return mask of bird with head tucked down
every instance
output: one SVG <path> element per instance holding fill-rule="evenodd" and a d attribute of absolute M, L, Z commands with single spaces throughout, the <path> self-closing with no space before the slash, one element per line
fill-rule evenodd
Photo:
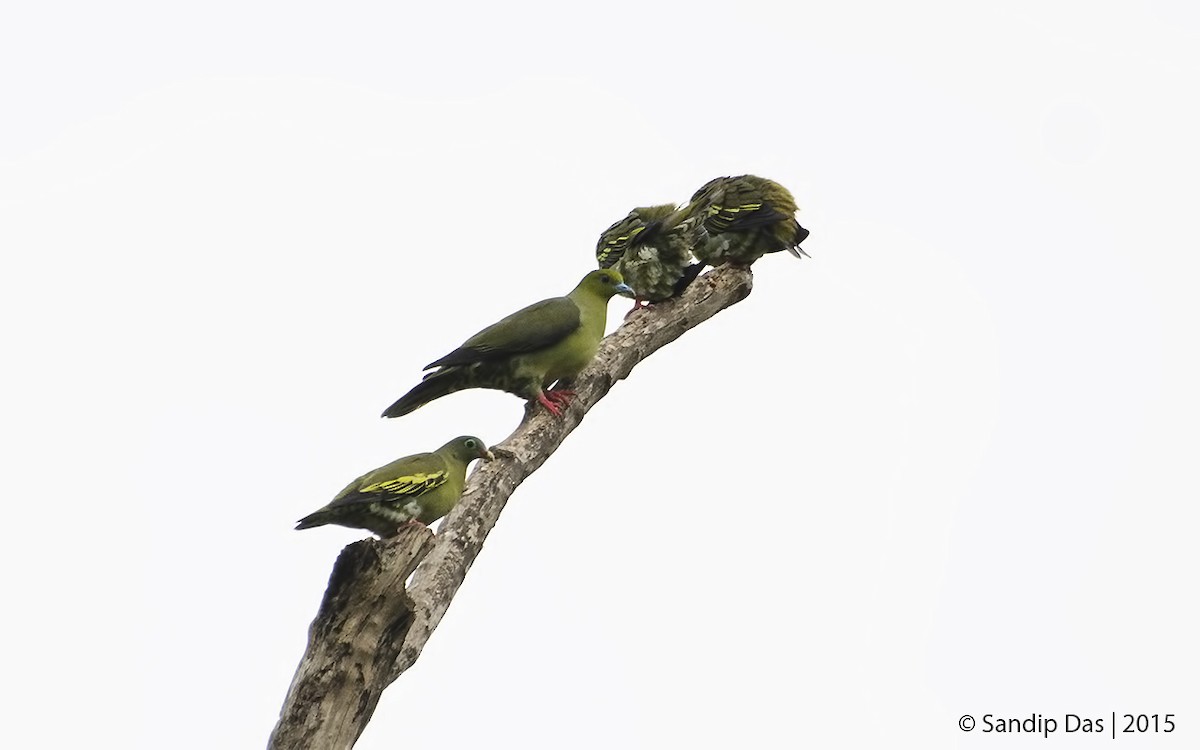
<path fill-rule="evenodd" d="M 697 190 L 687 205 L 672 217 L 664 221 L 664 230 L 676 223 L 694 226 L 696 234 L 693 252 L 702 263 L 715 266 L 726 262 L 749 266 L 764 255 L 784 250 L 799 258 L 804 252 L 799 245 L 809 236 L 809 231 L 800 225 L 795 217 L 798 208 L 792 194 L 779 183 L 753 175 L 715 178 Z"/>
<path fill-rule="evenodd" d="M 679 223 L 669 228 L 661 227 L 661 223 L 678 209 L 674 204 L 635 208 L 624 218 L 612 225 L 602 233 L 596 247 L 596 258 L 601 269 L 616 268 L 635 292 L 635 305 L 632 312 L 649 304 L 662 301 L 679 294 L 703 266 L 692 263 L 692 231 L 689 225 Z M 663 228 L 645 237 L 641 237 L 649 227 Z"/>
<path fill-rule="evenodd" d="M 389 418 L 405 415 L 438 398 L 460 390 L 478 388 L 502 390 L 541 404 L 557 417 L 575 393 L 565 388 L 547 389 L 557 381 L 570 381 L 594 358 L 604 333 L 608 301 L 616 294 L 633 297 L 633 292 L 616 269 L 601 269 L 588 274 L 566 296 L 547 299 L 524 308 L 475 334 L 453 351 L 426 366 L 430 371 L 421 382 L 385 410 L 381 416 Z"/>
<path fill-rule="evenodd" d="M 476 458 L 491 460 L 493 455 L 484 442 L 475 436 L 461 436 L 450 441 L 432 453 L 421 453 L 401 458 L 361 476 L 348 485 L 326 506 L 300 520 L 295 529 L 305 529 L 328 524 L 367 529 L 382 537 L 392 536 L 409 525 L 426 526 L 443 517 L 457 504 L 463 492 L 467 467 Z"/>

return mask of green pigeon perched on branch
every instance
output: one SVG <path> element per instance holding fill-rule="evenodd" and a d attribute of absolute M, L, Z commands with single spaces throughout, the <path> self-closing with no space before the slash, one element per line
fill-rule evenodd
<path fill-rule="evenodd" d="M 697 274 L 703 266 L 692 264 L 691 249 L 692 241 L 690 227 L 682 223 L 655 233 L 645 240 L 638 239 L 649 226 L 658 226 L 678 209 L 674 204 L 656 206 L 635 208 L 626 217 L 615 223 L 602 233 L 596 246 L 596 256 L 600 269 L 616 268 L 633 289 L 636 296 L 633 312 L 643 307 L 645 303 L 660 302 L 678 294 Z"/>
<path fill-rule="evenodd" d="M 382 417 L 400 417 L 438 398 L 463 389 L 482 388 L 502 390 L 541 404 L 557 417 L 575 393 L 566 389 L 545 390 L 556 381 L 572 379 L 593 359 L 604 334 L 608 301 L 616 294 L 633 297 L 633 292 L 617 270 L 608 269 L 590 272 L 568 295 L 541 301 L 512 314 L 472 336 L 458 348 L 426 366 L 424 370 L 437 369 L 425 375 L 421 382 L 384 411 Z"/>
<path fill-rule="evenodd" d="M 750 265 L 765 254 L 786 250 L 798 258 L 805 253 L 799 246 L 810 233 L 796 221 L 797 204 L 791 193 L 778 183 L 752 174 L 733 177 L 719 177 L 705 184 L 693 195 L 689 204 L 674 217 L 665 221 L 661 231 L 667 230 L 673 222 L 698 224 L 694 253 L 702 263 L 715 266 L 727 262 L 742 265 Z"/>
<path fill-rule="evenodd" d="M 342 490 L 329 504 L 299 521 L 296 530 L 331 524 L 367 529 L 382 537 L 394 535 L 408 525 L 428 525 L 445 516 L 458 502 L 463 492 L 468 464 L 476 458 L 491 460 L 494 456 L 483 441 L 473 436 L 460 436 L 431 453 L 421 453 L 401 458 L 359 477 Z"/>

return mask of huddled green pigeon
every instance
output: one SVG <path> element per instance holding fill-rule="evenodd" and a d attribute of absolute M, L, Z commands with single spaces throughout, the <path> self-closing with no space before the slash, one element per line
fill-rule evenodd
<path fill-rule="evenodd" d="M 474 436 L 460 436 L 431 453 L 421 453 L 401 458 L 355 479 L 326 506 L 300 520 L 295 529 L 305 529 L 328 524 L 367 529 L 382 537 L 390 536 L 409 525 L 428 525 L 446 515 L 458 502 L 463 492 L 468 464 L 476 458 L 492 459 L 493 455 L 484 442 Z"/>
<path fill-rule="evenodd" d="M 663 301 L 681 292 L 703 266 L 692 263 L 691 249 L 692 239 L 690 228 L 682 223 L 644 238 L 640 237 L 648 227 L 655 227 L 676 212 L 677 207 L 672 204 L 634 208 L 626 217 L 615 223 L 602 233 L 596 247 L 596 256 L 600 269 L 616 268 L 635 292 L 634 312 L 645 304 Z"/>
<path fill-rule="evenodd" d="M 698 222 L 694 253 L 702 263 L 715 266 L 727 262 L 748 266 L 765 254 L 786 250 L 798 258 L 804 252 L 799 246 L 810 233 L 795 220 L 797 205 L 791 193 L 781 184 L 752 174 L 733 177 L 719 177 L 705 184 L 693 195 L 689 204 L 681 211 L 683 223 Z"/>
<path fill-rule="evenodd" d="M 514 313 L 474 335 L 455 350 L 426 366 L 425 370 L 436 369 L 425 375 L 422 381 L 384 411 L 382 417 L 400 417 L 444 395 L 468 388 L 484 388 L 502 390 L 541 404 L 554 415 L 561 416 L 562 408 L 574 394 L 566 389 L 545 390 L 556 381 L 572 379 L 593 359 L 604 334 L 608 301 L 615 295 L 633 296 L 633 290 L 626 284 L 618 271 L 607 269 L 589 272 L 567 296 L 543 300 Z"/>

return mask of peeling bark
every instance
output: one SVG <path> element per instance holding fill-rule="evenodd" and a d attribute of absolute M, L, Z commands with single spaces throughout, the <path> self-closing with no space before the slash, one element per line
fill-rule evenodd
<path fill-rule="evenodd" d="M 324 599 L 310 628 L 308 645 L 290 687 L 268 747 L 273 750 L 350 749 L 366 727 L 384 689 L 414 663 L 451 602 L 513 491 L 546 461 L 595 404 L 642 360 L 715 314 L 750 295 L 753 274 L 746 268 L 723 266 L 700 277 L 678 298 L 638 313 L 602 342 L 596 358 L 572 384 L 577 395 L 560 419 L 533 405 L 512 435 L 492 448 L 497 459 L 479 464 L 468 480 L 463 498 L 443 522 L 438 535 L 414 527 L 386 540 L 368 539 L 346 546 L 335 564 Z"/>

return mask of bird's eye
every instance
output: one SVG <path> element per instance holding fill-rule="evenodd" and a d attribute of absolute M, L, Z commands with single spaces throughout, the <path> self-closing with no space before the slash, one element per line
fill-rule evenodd
<path fill-rule="evenodd" d="M 477 447 L 476 440 L 470 439 L 465 442 L 465 446 L 470 449 L 473 449 Z"/>
<path fill-rule="evenodd" d="M 603 283 L 610 284 L 612 283 L 612 278 L 606 274 L 602 274 L 600 277 Z"/>

